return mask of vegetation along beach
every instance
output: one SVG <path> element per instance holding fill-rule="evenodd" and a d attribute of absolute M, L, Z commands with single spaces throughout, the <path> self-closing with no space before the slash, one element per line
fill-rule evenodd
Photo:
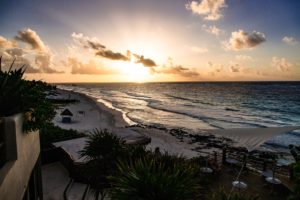
<path fill-rule="evenodd" d="M 299 2 L 295 1 L 175 0 L 128 0 L 124 1 L 114 0 L 59 0 L 47 1 L 25 0 L 5 0 L 1 3 L 0 22 L 1 26 L 0 35 L 0 200 L 192 200 L 196 199 L 211 200 L 300 200 L 300 49 Z"/>

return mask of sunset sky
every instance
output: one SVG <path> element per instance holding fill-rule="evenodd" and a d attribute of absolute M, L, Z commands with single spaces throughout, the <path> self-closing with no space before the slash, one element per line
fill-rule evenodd
<path fill-rule="evenodd" d="M 0 7 L 0 54 L 6 68 L 16 57 L 16 66 L 27 65 L 26 78 L 42 80 L 49 82 L 114 82 L 181 81 L 238 81 L 275 80 L 300 80 L 300 1 L 295 0 L 180 0 L 73 0 L 1 0 Z"/>

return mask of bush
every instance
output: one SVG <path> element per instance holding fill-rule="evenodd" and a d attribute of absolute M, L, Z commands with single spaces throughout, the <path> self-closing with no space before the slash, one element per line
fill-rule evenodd
<path fill-rule="evenodd" d="M 82 133 L 77 132 L 79 131 L 73 130 L 66 130 L 61 128 L 57 126 L 55 126 L 51 123 L 46 123 L 40 130 L 40 136 L 41 148 L 43 149 L 50 148 L 52 143 L 66 140 L 73 139 L 86 136 Z"/>
<path fill-rule="evenodd" d="M 120 162 L 118 165 L 118 171 L 116 175 L 110 177 L 109 179 L 112 185 L 111 194 L 112 199 L 118 199 L 122 200 L 129 199 L 150 199 L 148 200 L 165 199 L 179 200 L 196 199 L 198 196 L 199 186 L 199 182 L 195 168 L 187 164 L 183 158 L 179 158 L 175 156 L 170 156 L 166 154 L 160 156 L 154 154 L 128 162 Z"/>

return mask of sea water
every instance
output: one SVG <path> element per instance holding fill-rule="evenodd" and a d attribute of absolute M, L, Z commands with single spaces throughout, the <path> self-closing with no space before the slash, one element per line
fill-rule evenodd
<path fill-rule="evenodd" d="M 201 82 L 196 83 L 114 83 L 62 84 L 58 87 L 83 93 L 96 98 L 106 105 L 122 112 L 125 120 L 131 124 L 140 123 L 150 125 L 163 126 L 169 128 L 182 128 L 196 132 L 200 129 L 216 129 L 262 127 L 280 127 L 285 126 L 300 125 L 300 82 Z M 300 131 L 294 131 L 278 136 L 269 140 L 266 144 L 271 145 L 276 148 L 287 148 L 289 144 L 300 145 Z"/>

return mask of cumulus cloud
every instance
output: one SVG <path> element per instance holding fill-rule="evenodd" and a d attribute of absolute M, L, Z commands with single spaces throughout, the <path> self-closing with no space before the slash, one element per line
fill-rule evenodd
<path fill-rule="evenodd" d="M 22 30 L 18 31 L 18 35 L 14 37 L 16 38 L 15 39 L 23 42 L 31 46 L 33 50 L 38 50 L 46 53 L 47 49 L 45 45 L 39 36 L 36 32 L 29 28 L 25 30 Z"/>
<path fill-rule="evenodd" d="M 203 24 L 202 29 L 211 34 L 218 36 L 223 33 L 225 32 L 221 29 L 213 25 L 214 26 L 210 26 L 204 25 Z"/>
<path fill-rule="evenodd" d="M 4 49 L 8 48 L 12 48 L 17 46 L 17 45 L 16 41 L 10 41 L 0 35 L 0 48 L 6 48 Z"/>
<path fill-rule="evenodd" d="M 191 50 L 196 53 L 205 53 L 209 51 L 207 50 L 209 49 L 200 47 L 194 46 L 190 48 L 192 49 Z"/>
<path fill-rule="evenodd" d="M 204 19 L 209 20 L 217 20 L 221 18 L 222 16 L 221 9 L 226 6 L 225 1 L 226 0 L 205 0 L 195 1 L 193 0 L 185 5 L 187 10 L 191 10 L 192 12 L 196 14 L 205 16 Z"/>
<path fill-rule="evenodd" d="M 238 51 L 241 50 L 247 49 L 251 49 L 266 41 L 266 38 L 264 34 L 256 31 L 251 32 L 253 33 L 248 33 L 242 30 L 240 30 L 231 33 L 231 38 L 223 43 L 225 48 L 225 49 Z"/>
<path fill-rule="evenodd" d="M 282 41 L 288 45 L 296 45 L 298 42 L 295 38 L 286 36 L 284 37 L 283 37 Z"/>
<path fill-rule="evenodd" d="M 276 67 L 279 71 L 283 72 L 287 72 L 290 71 L 293 66 L 294 65 L 289 62 L 288 61 L 286 58 L 279 58 L 274 56 L 272 59 L 272 63 L 271 61 L 272 66 Z"/>
<path fill-rule="evenodd" d="M 27 70 L 26 68 L 26 73 L 62 73 L 62 71 L 59 71 L 53 68 L 52 59 L 53 61 L 53 55 L 50 49 L 44 43 L 36 32 L 29 28 L 27 29 L 18 31 L 17 35 L 13 38 L 16 40 L 9 40 L 1 36 L 0 37 L 0 53 L 6 57 L 6 62 L 9 63 L 14 59 L 16 59 L 16 64 L 20 63 L 22 64 L 26 64 Z M 24 48 L 20 46 L 18 42 L 26 43 L 24 44 L 28 45 Z M 25 48 L 28 47 L 30 48 Z"/>
<path fill-rule="evenodd" d="M 107 69 L 101 66 L 92 60 L 88 60 L 90 61 L 87 63 L 83 63 L 79 61 L 75 58 L 69 57 L 71 58 L 68 58 L 67 62 L 64 62 L 64 65 L 70 67 L 71 67 L 71 73 L 74 74 L 112 74 L 117 73 L 110 69 Z"/>

